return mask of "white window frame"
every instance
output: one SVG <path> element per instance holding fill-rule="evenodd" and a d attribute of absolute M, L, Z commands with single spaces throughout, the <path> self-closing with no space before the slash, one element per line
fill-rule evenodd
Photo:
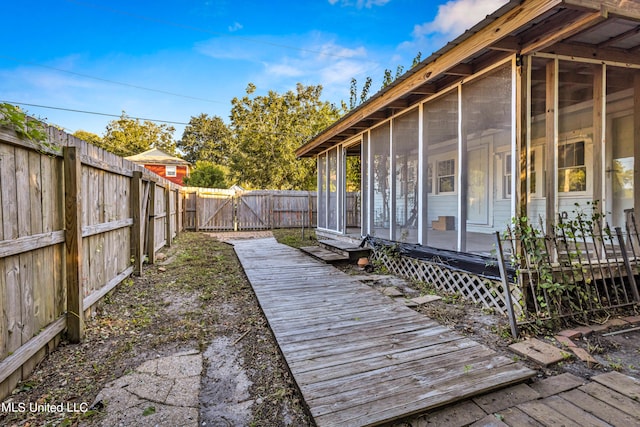
<path fill-rule="evenodd" d="M 175 165 L 165 165 L 165 176 L 168 177 L 177 177 L 177 166 Z"/>
<path fill-rule="evenodd" d="M 558 169 L 556 186 L 556 190 L 559 197 L 590 196 L 593 191 L 593 160 L 592 156 L 593 152 L 593 147 L 591 138 L 587 137 L 580 137 L 562 138 L 561 136 L 558 147 L 571 144 L 575 144 L 580 142 L 584 142 L 584 168 L 586 173 L 585 180 L 585 190 L 579 191 L 561 191 L 558 186 L 559 184 L 560 166 L 558 161 Z"/>
<path fill-rule="evenodd" d="M 443 157 L 436 160 L 435 163 L 435 183 L 437 187 L 436 190 L 436 194 L 449 195 L 456 194 L 458 177 L 456 172 L 457 170 L 457 159 L 454 157 Z M 453 173 L 450 175 L 439 175 L 439 164 L 444 162 L 453 162 Z M 449 177 L 453 177 L 453 189 L 450 191 L 442 191 L 440 186 L 440 182 L 441 178 L 446 178 Z"/>

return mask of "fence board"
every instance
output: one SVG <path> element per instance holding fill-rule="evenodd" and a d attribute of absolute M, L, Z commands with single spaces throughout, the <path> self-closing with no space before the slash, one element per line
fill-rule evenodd
<path fill-rule="evenodd" d="M 0 399 L 8 395 L 19 381 L 24 378 L 58 341 L 58 336 L 67 323 L 71 339 L 81 339 L 84 302 L 88 306 L 96 302 L 134 271 L 131 263 L 132 243 L 140 244 L 151 255 L 182 228 L 182 189 L 147 170 L 56 129 L 49 128 L 48 135 L 74 155 L 63 161 L 62 153 L 49 150 L 40 151 L 34 144 L 23 141 L 12 131 L 0 128 L 0 276 Z M 145 182 L 144 186 L 140 181 L 136 202 L 132 204 L 132 183 L 135 171 Z M 147 213 L 157 212 L 157 234 L 148 233 Z M 152 199 L 148 198 L 151 180 L 157 181 L 162 190 Z M 149 242 L 139 242 L 143 238 L 149 238 Z"/>
<path fill-rule="evenodd" d="M 263 190 L 242 192 L 236 192 L 232 190 L 214 189 L 201 189 L 187 188 L 183 197 L 184 210 L 183 214 L 184 220 L 183 229 L 192 230 L 252 230 L 280 228 L 315 227 L 317 223 L 317 192 L 302 191 Z M 359 219 L 359 213 L 353 212 L 351 216 Z M 358 208 L 358 203 L 351 203 L 354 209 Z"/>

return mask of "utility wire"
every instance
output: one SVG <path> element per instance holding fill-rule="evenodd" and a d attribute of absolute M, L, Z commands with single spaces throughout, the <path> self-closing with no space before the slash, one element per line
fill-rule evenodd
<path fill-rule="evenodd" d="M 26 106 L 49 109 L 65 111 L 79 113 L 119 118 L 123 115 L 118 115 L 105 113 L 74 109 L 59 107 L 48 106 L 36 104 L 27 103 L 11 101 L 5 101 L 0 101 L 0 103 L 6 103 L 16 105 Z M 139 120 L 162 123 L 170 124 L 183 125 L 189 125 L 189 123 L 173 121 L 146 118 L 136 117 L 125 114 L 125 117 L 132 119 Z"/>
<path fill-rule="evenodd" d="M 120 115 L 82 110 L 36 104 L 3 100 L 0 100 L 0 104 L 5 103 L 15 105 L 34 107 L 79 113 L 118 118 L 123 117 Z M 260 131 L 250 130 L 249 134 L 266 135 L 277 135 L 281 136 L 284 135 L 300 137 L 307 137 L 309 136 L 298 132 L 288 132 Z M 130 119 L 147 121 L 161 123 L 181 125 L 190 125 L 190 123 L 181 122 L 146 118 L 131 116 L 125 113 L 125 117 Z"/>
<path fill-rule="evenodd" d="M 3 55 L 0 55 L 0 58 L 20 63 L 23 63 L 48 69 L 81 77 L 118 85 L 143 90 L 179 97 L 190 99 L 214 103 L 224 103 L 224 102 L 175 93 L 167 91 L 145 87 L 128 83 L 120 82 L 103 78 L 93 76 L 62 69 L 28 61 Z"/>

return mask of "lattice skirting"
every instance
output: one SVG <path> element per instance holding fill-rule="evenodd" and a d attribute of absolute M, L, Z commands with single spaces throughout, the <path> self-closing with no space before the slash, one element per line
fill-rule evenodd
<path fill-rule="evenodd" d="M 372 259 L 386 267 L 392 273 L 409 279 L 427 283 L 442 291 L 461 294 L 466 299 L 479 303 L 488 308 L 493 309 L 502 314 L 508 314 L 504 287 L 501 281 L 495 281 L 466 272 L 452 269 L 440 264 L 398 255 L 391 255 L 379 250 L 373 250 Z M 514 283 L 511 287 L 511 295 L 515 316 L 520 317 L 523 311 L 522 301 L 523 297 L 521 289 Z"/>

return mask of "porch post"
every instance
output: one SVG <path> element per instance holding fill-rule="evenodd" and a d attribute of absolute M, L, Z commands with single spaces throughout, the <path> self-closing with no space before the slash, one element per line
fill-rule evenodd
<path fill-rule="evenodd" d="M 604 142 L 605 142 L 604 131 L 605 127 L 603 121 L 605 116 L 603 113 L 605 105 L 605 82 L 603 68 L 606 65 L 593 64 L 593 100 L 594 98 L 593 112 L 593 200 L 599 202 L 599 207 L 602 212 L 605 208 L 603 199 L 604 195 L 603 187 L 605 181 L 604 170 L 605 155 Z"/>
<path fill-rule="evenodd" d="M 517 165 L 514 171 L 519 171 L 518 180 L 515 186 L 515 192 L 513 196 L 516 204 L 513 214 L 517 217 L 523 217 L 528 215 L 528 194 L 527 179 L 530 167 L 529 163 L 528 142 L 528 135 L 530 124 L 529 118 L 530 114 L 529 100 L 530 86 L 530 57 L 519 57 L 516 61 L 515 84 L 516 97 L 515 108 L 515 147 L 516 151 L 514 157 L 517 161 Z"/>
<path fill-rule="evenodd" d="M 419 161 L 418 174 L 418 182 L 419 188 L 418 197 L 418 243 L 422 245 L 427 245 L 427 240 L 428 211 L 427 209 L 428 197 L 427 182 L 429 178 L 427 176 L 428 160 L 426 152 L 424 133 L 424 104 L 420 104 L 419 108 L 418 135 L 418 157 Z"/>
<path fill-rule="evenodd" d="M 458 251 L 462 252 L 466 252 L 466 240 L 468 208 L 467 200 L 468 196 L 467 157 L 467 135 L 464 111 L 462 92 L 463 88 L 459 85 L 458 90 L 458 134 L 459 145 L 458 160 L 458 171 L 457 175 L 458 183 Z"/>
<path fill-rule="evenodd" d="M 634 126 L 633 130 L 634 148 L 634 181 L 633 185 L 634 203 L 634 212 L 637 218 L 640 213 L 640 71 L 636 71 L 634 75 L 633 87 L 634 91 L 633 108 L 633 120 Z"/>
<path fill-rule="evenodd" d="M 368 156 L 367 164 L 368 170 L 367 176 L 368 182 L 367 193 L 368 191 L 368 210 L 367 214 L 369 219 L 368 220 L 368 234 L 372 234 L 374 231 L 374 186 L 375 179 L 374 178 L 373 151 L 373 145 L 371 141 L 371 130 L 368 130 L 366 134 L 366 138 L 368 146 L 367 154 Z"/>
<path fill-rule="evenodd" d="M 393 141 L 393 128 L 395 119 L 390 120 L 389 133 L 389 171 L 388 171 L 390 191 L 389 199 L 389 238 L 391 240 L 397 240 L 396 231 L 396 196 L 397 192 L 396 183 L 396 164 L 395 145 Z"/>
<path fill-rule="evenodd" d="M 557 207 L 557 158 L 556 154 L 557 148 L 557 92 L 558 84 L 557 80 L 558 74 L 557 72 L 558 60 L 552 60 L 547 64 L 546 71 L 546 115 L 545 119 L 546 129 L 546 151 L 545 155 L 546 171 L 546 184 L 545 188 L 546 202 L 546 220 L 545 227 L 548 234 L 553 229 L 556 221 Z"/>

